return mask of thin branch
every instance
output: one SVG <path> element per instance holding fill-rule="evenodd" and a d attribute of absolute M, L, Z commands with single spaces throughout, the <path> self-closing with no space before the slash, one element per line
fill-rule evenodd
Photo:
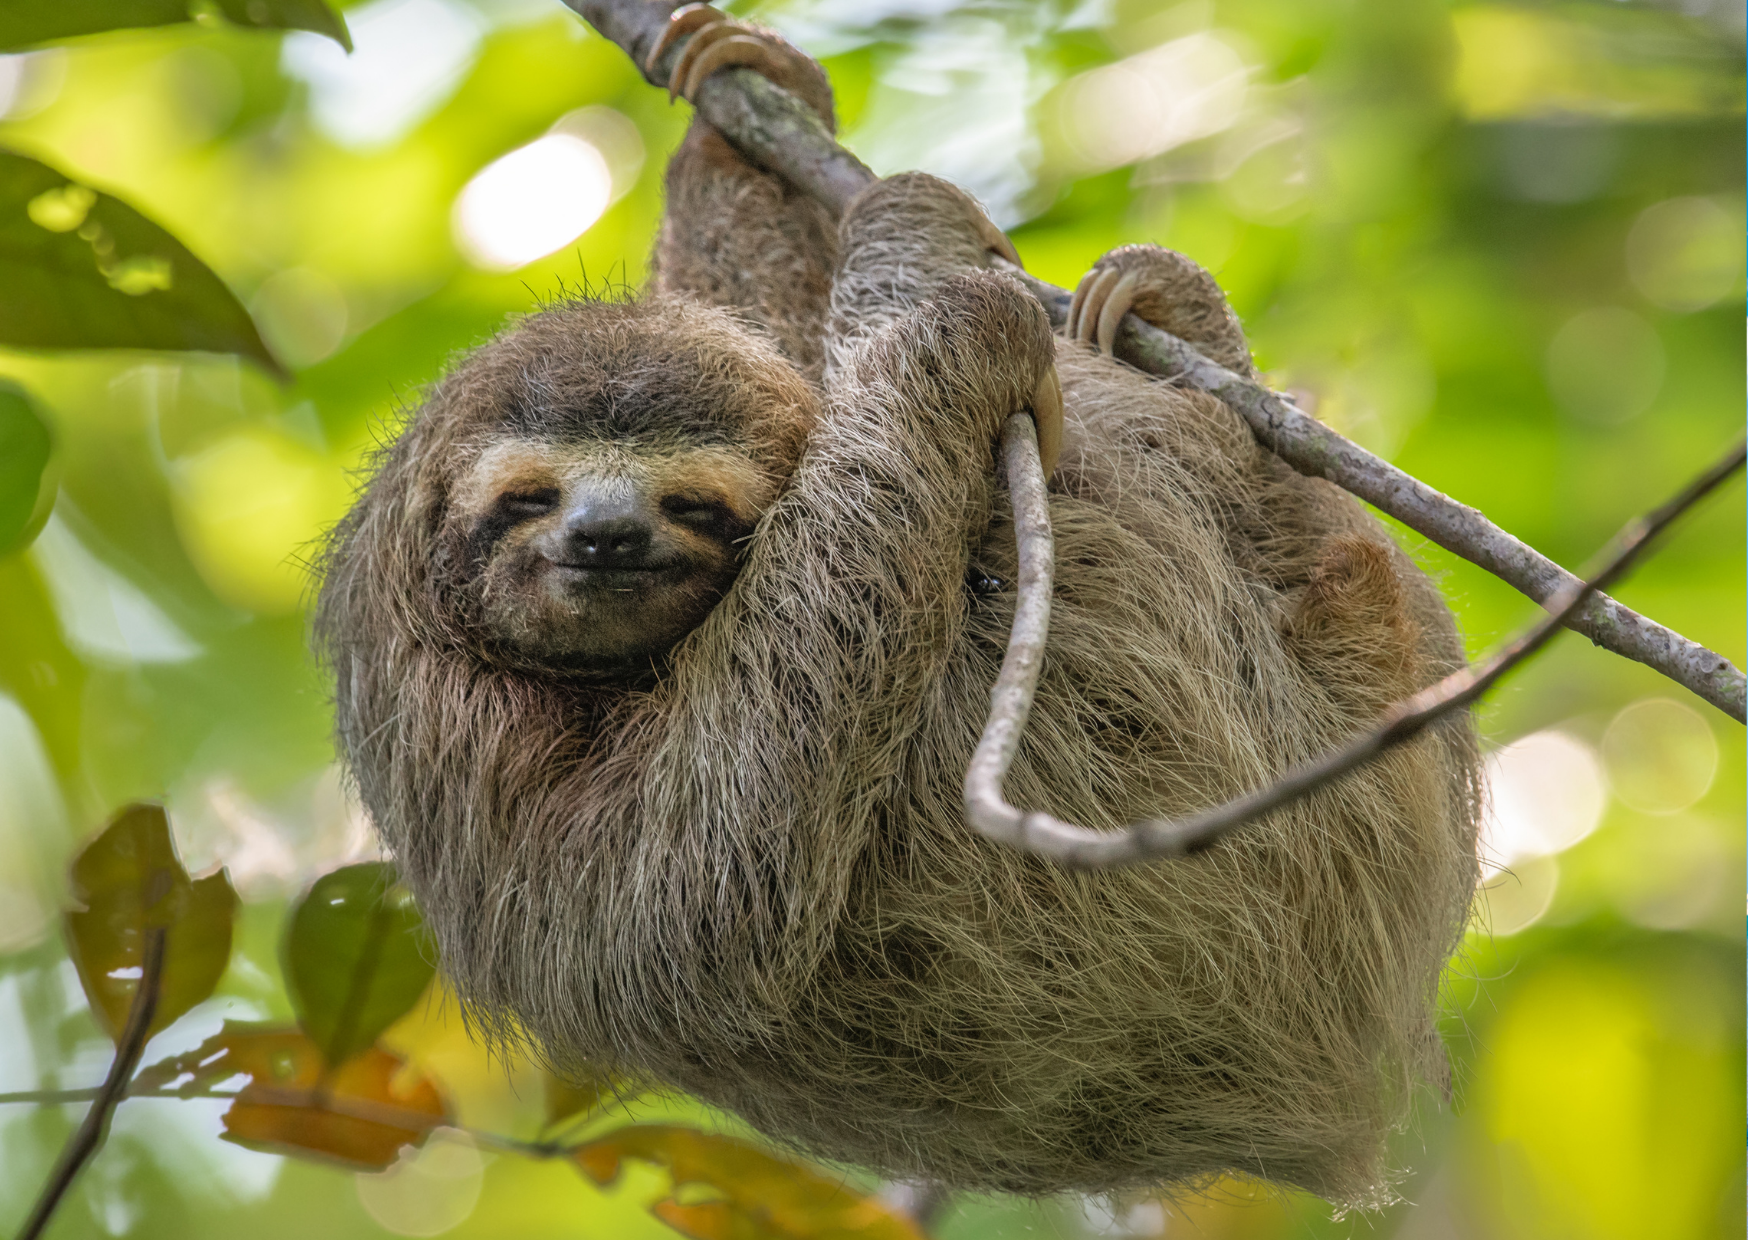
<path fill-rule="evenodd" d="M 1452 499 L 1364 449 L 1296 408 L 1287 398 L 1214 363 L 1184 341 L 1128 315 L 1114 341 L 1115 355 L 1140 369 L 1215 395 L 1246 420 L 1259 441 L 1301 473 L 1325 478 L 1391 516 L 1442 547 L 1492 573 L 1538 603 L 1549 607 L 1556 596 L 1581 584 L 1580 579 L 1493 523 L 1477 510 Z M 1748 689 L 1743 676 L 1727 659 L 1598 592 L 1567 620 L 1566 625 L 1607 649 L 1654 668 L 1741 722 L 1748 711 Z M 1071 294 L 1015 270 L 1056 320 L 1065 321 Z"/>
<path fill-rule="evenodd" d="M 1204 358 L 1193 346 L 1131 315 L 1126 316 L 1114 342 L 1117 356 L 1142 370 L 1218 396 L 1243 417 L 1261 442 L 1299 472 L 1328 479 L 1449 551 L 1485 569 L 1544 606 L 1579 579 L 1467 506 L 1455 501 L 1363 449 L 1295 408 L 1287 399 Z M 876 175 L 835 141 L 808 107 L 752 70 L 737 67 L 714 74 L 697 91 L 696 110 L 750 158 L 839 213 Z M 1598 593 L 1565 622 L 1602 647 L 1650 666 L 1740 721 L 1748 721 L 1748 680 L 1726 658 Z M 564 0 L 596 30 L 624 49 L 641 69 L 672 8 L 665 0 Z M 1017 271 L 1059 327 L 1065 320 L 1070 293 Z M 645 76 L 661 87 L 686 41 L 681 38 Z"/>
<path fill-rule="evenodd" d="M 1268 786 L 1214 808 L 1174 820 L 1146 820 L 1120 830 L 1099 831 L 1063 822 L 1045 813 L 1021 811 L 1005 801 L 1001 790 L 1032 702 L 1047 636 L 1053 553 L 1045 488 L 1030 415 L 1017 414 L 1007 420 L 1001 442 L 1012 498 L 1020 556 L 1020 600 L 1007 653 L 992 695 L 991 716 L 965 776 L 965 801 L 969 822 L 984 836 L 1075 868 L 1111 868 L 1159 858 L 1180 857 L 1209 847 L 1231 829 L 1300 798 L 1478 699 L 1505 675 L 1536 652 L 1605 585 L 1621 577 L 1655 536 L 1744 466 L 1745 446 L 1740 443 L 1668 503 L 1627 525 L 1615 539 L 1616 552 L 1595 576 L 1561 591 L 1551 603 L 1548 614 L 1482 664 L 1466 668 L 1386 710 L 1375 727 L 1320 758 L 1293 769 Z"/>
<path fill-rule="evenodd" d="M 113 1112 L 124 1097 L 147 1042 L 159 999 L 164 965 L 167 928 L 159 926 L 146 929 L 142 957 L 142 971 L 108 1076 L 78 1129 L 67 1143 L 56 1166 L 19 1235 L 19 1240 L 37 1240 L 81 1170 L 103 1144 Z"/>
<path fill-rule="evenodd" d="M 173 1098 L 183 1100 L 210 1099 L 234 1101 L 245 1096 L 250 1104 L 298 1107 L 410 1130 L 428 1131 L 441 1127 L 461 1133 L 482 1146 L 546 1159 L 567 1153 L 587 1142 L 571 1145 L 556 1141 L 528 1141 L 455 1124 L 445 1117 L 393 1104 L 336 1095 L 329 1091 L 256 1085 L 245 1091 L 131 1085 L 123 1092 L 126 1098 Z M 0 1092 L 0 1103 L 49 1105 L 97 1099 L 107 1086 L 94 1088 Z"/>

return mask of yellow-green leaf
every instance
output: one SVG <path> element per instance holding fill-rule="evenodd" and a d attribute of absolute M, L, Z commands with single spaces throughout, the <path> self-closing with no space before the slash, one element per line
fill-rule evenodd
<path fill-rule="evenodd" d="M 408 890 L 397 883 L 393 866 L 374 862 L 345 867 L 322 876 L 291 912 L 284 944 L 284 963 L 288 989 L 300 1023 L 331 1064 L 339 1064 L 368 1047 L 419 1000 L 434 973 L 433 950 L 424 933 L 422 920 Z"/>
<path fill-rule="evenodd" d="M 163 26 L 191 21 L 189 0 L 0 0 L 0 51 L 15 50 L 46 42 L 114 30 Z M 218 9 L 228 20 L 243 26 L 309 30 L 333 38 L 350 52 L 352 45 L 343 20 L 321 0 L 217 0 Z"/>
<path fill-rule="evenodd" d="M 194 882 L 177 859 L 163 806 L 137 802 L 122 809 L 101 834 L 85 846 L 71 866 L 73 894 L 79 906 L 66 916 L 70 953 L 99 1024 L 115 1039 L 124 1027 L 142 971 L 145 932 L 149 927 L 167 928 L 162 982 L 151 1033 L 164 1028 L 211 994 L 228 963 L 237 898 L 223 871 Z"/>
<path fill-rule="evenodd" d="M 676 1126 L 652 1124 L 628 1126 L 573 1151 L 575 1162 L 598 1184 L 607 1185 L 618 1177 L 624 1158 L 654 1163 L 670 1171 L 671 1194 L 651 1207 L 656 1216 L 694 1240 L 923 1240 L 911 1220 L 846 1186 L 840 1179 L 737 1138 Z M 691 1197 L 706 1189 L 721 1199 L 681 1202 L 681 1195 Z"/>

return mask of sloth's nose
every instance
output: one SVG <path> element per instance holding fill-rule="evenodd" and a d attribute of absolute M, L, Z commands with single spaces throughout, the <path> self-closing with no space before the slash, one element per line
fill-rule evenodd
<path fill-rule="evenodd" d="M 574 566 L 583 568 L 633 570 L 648 567 L 653 536 L 651 522 L 630 503 L 599 502 L 580 506 L 566 515 L 564 529 L 566 560 Z"/>

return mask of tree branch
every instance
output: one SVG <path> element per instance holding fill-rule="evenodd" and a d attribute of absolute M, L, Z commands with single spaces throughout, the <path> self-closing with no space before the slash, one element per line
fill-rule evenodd
<path fill-rule="evenodd" d="M 158 1003 L 162 979 L 167 931 L 162 925 L 146 929 L 140 979 L 107 1077 L 81 1124 L 66 1145 L 55 1168 L 19 1235 L 19 1240 L 37 1240 L 82 1168 L 103 1144 L 112 1114 L 126 1094 L 134 1071 L 143 1052 Z"/>
<path fill-rule="evenodd" d="M 1126 316 L 1114 342 L 1117 356 L 1142 370 L 1218 396 L 1244 418 L 1260 441 L 1298 471 L 1331 481 L 1453 553 L 1481 567 L 1545 606 L 1579 579 L 1467 506 L 1455 501 L 1363 449 L 1295 408 L 1286 398 L 1214 364 L 1185 342 L 1131 315 Z M 737 67 L 714 74 L 697 91 L 696 110 L 750 158 L 840 213 L 854 195 L 876 179 L 871 170 L 833 140 L 809 108 L 753 71 Z M 1600 646 L 1653 668 L 1740 721 L 1748 721 L 1748 681 L 1728 660 L 1598 592 L 1564 622 Z M 664 0 L 564 0 L 602 35 L 624 48 L 641 70 L 673 7 Z M 1065 320 L 1070 293 L 1017 271 L 1059 327 Z M 645 76 L 661 87 L 686 41 L 681 38 Z"/>
<path fill-rule="evenodd" d="M 1376 726 L 1323 757 L 1291 770 L 1269 786 L 1178 820 L 1146 820 L 1117 831 L 1090 830 L 1039 812 L 1021 811 L 1005 801 L 1001 791 L 1032 702 L 1047 636 L 1053 557 L 1047 498 L 1031 416 L 1017 413 L 1005 424 L 1001 443 L 1012 499 L 1020 557 L 1020 597 L 1008 649 L 994 689 L 989 720 L 966 774 L 964 793 L 968 820 L 984 836 L 1075 868 L 1100 869 L 1189 854 L 1209 847 L 1231 829 L 1302 797 L 1474 701 L 1551 639 L 1603 586 L 1621 577 L 1654 537 L 1743 466 L 1746 446 L 1740 443 L 1668 503 L 1626 526 L 1616 538 L 1616 552 L 1593 578 L 1560 590 L 1543 618 L 1480 665 L 1464 669 L 1385 711 Z"/>

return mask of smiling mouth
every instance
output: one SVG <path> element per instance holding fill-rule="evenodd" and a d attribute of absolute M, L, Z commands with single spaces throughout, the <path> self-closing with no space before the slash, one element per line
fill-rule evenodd
<path fill-rule="evenodd" d="M 662 578 L 676 576 L 675 571 L 686 567 L 683 561 L 671 560 L 663 562 L 629 567 L 623 566 L 613 567 L 562 561 L 549 561 L 550 567 L 559 572 L 561 579 L 574 588 L 600 588 L 622 592 L 648 586 Z"/>

